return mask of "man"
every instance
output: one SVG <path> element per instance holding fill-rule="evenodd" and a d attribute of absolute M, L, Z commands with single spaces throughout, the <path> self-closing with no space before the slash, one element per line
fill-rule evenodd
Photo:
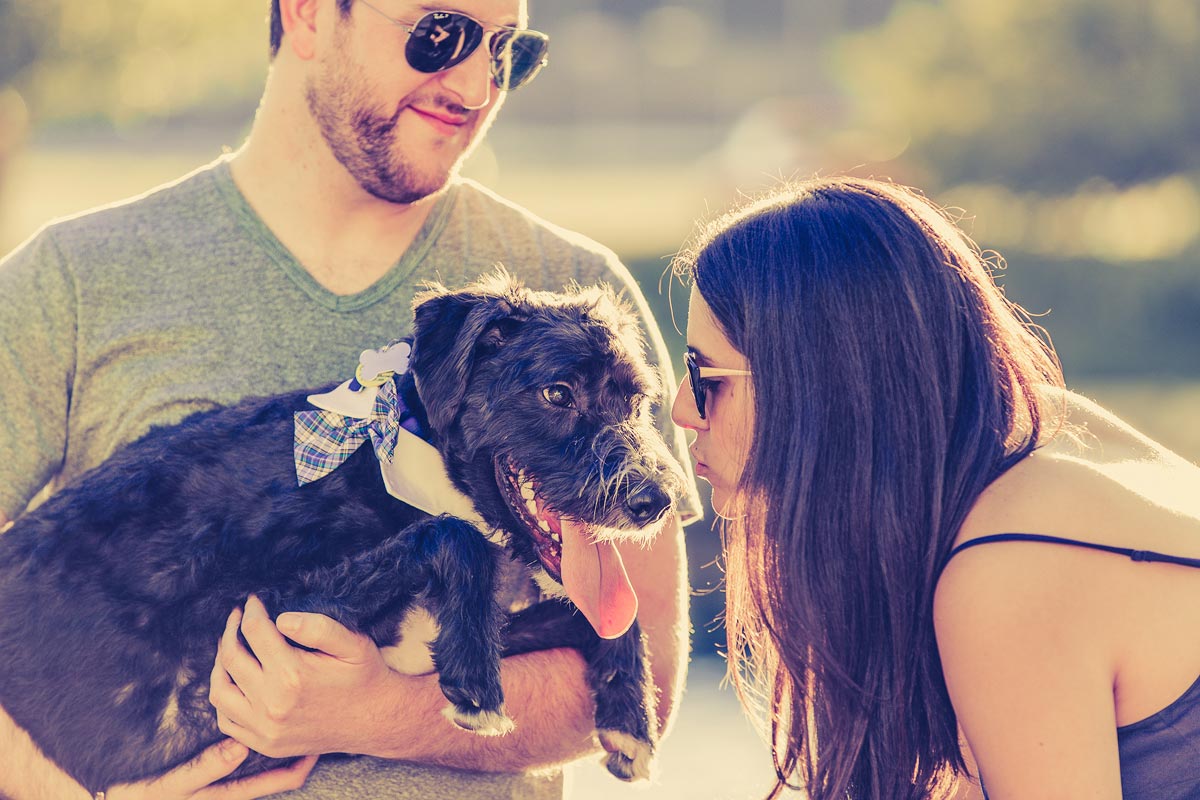
<path fill-rule="evenodd" d="M 244 397 L 341 380 L 361 350 L 408 332 L 412 293 L 431 278 L 458 285 L 501 262 L 532 287 L 554 289 L 571 280 L 612 282 L 636 303 L 668 380 L 671 372 L 644 299 L 614 255 L 593 243 L 549 226 L 455 175 L 459 164 L 486 132 L 507 91 L 532 76 L 542 57 L 538 37 L 526 32 L 525 0 L 457 0 L 450 15 L 409 0 L 273 0 L 272 67 L 249 139 L 237 153 L 138 199 L 51 225 L 0 263 L 0 524 L 15 517 L 44 484 L 60 487 L 154 425 Z M 519 727 L 500 739 L 474 736 L 446 724 L 435 676 L 405 677 L 384 668 L 374 644 L 317 615 L 303 615 L 301 627 L 280 631 L 253 600 L 232 615 L 213 674 L 212 696 L 223 731 L 255 750 L 277 756 L 335 752 L 367 754 L 365 759 L 313 762 L 235 783 L 203 788 L 233 770 L 246 748 L 229 740 L 155 782 L 109 788 L 108 800 L 148 797 L 252 798 L 307 783 L 296 797 L 558 797 L 562 793 L 559 765 L 595 750 L 591 704 L 577 652 L 558 649 L 505 660 L 503 675 L 507 706 Z M 677 702 L 686 660 L 686 597 L 682 535 L 675 518 L 651 548 L 622 551 L 641 602 L 639 620 L 649 640 L 662 728 Z M 0 792 L 16 800 L 84 797 L 88 794 L 45 759 L 8 717 L 0 714 Z M 283 635 L 316 651 L 293 649 Z M 238 625 L 253 653 L 237 642 Z"/>

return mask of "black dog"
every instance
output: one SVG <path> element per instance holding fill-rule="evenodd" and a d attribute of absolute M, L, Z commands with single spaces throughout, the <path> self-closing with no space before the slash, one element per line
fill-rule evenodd
<path fill-rule="evenodd" d="M 324 612 L 393 653 L 409 613 L 426 609 L 441 628 L 430 649 L 453 722 L 485 734 L 507 730 L 498 668 L 500 656 L 566 644 L 582 650 L 610 771 L 625 780 L 646 776 L 655 741 L 654 705 L 632 593 L 610 539 L 617 532 L 647 539 L 682 489 L 682 475 L 653 423 L 651 405 L 661 397 L 661 384 L 645 360 L 635 320 L 605 288 L 554 294 L 524 290 L 501 274 L 454 293 L 437 287 L 416 300 L 410 369 L 387 379 L 442 458 L 453 485 L 470 498 L 489 531 L 451 515 L 430 515 L 389 495 L 374 447 L 361 447 L 325 476 L 298 487 L 294 440 L 297 412 L 311 411 L 307 391 L 249 401 L 152 431 L 17 522 L 0 540 L 0 703 L 50 759 L 92 791 L 162 773 L 222 737 L 206 695 L 217 642 L 230 610 L 255 593 L 273 616 L 287 610 Z M 515 568 L 537 583 L 543 603 L 501 608 L 496 591 Z M 253 753 L 237 774 L 250 774 L 282 763 Z"/>

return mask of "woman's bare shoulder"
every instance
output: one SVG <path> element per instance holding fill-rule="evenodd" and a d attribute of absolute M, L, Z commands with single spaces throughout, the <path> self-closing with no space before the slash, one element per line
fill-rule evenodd
<path fill-rule="evenodd" d="M 1095 401 L 1075 392 L 1051 389 L 1046 391 L 1046 406 L 1058 415 L 1063 424 L 1055 429 L 1057 434 L 1047 441 L 1044 449 L 1070 455 L 1076 455 L 1096 463 L 1114 463 L 1130 461 L 1148 461 L 1186 464 L 1187 462 L 1166 447 L 1135 428 Z"/>
<path fill-rule="evenodd" d="M 955 546 L 983 537 L 1006 533 L 1040 534 L 1107 546 L 1160 551 L 1200 559 L 1200 469 L 1159 446 L 1095 404 L 1070 394 L 1068 413 L 1074 427 L 1068 441 L 1055 440 L 1036 450 L 983 490 L 957 535 Z M 1090 549 L 1032 542 L 1003 542 L 968 548 L 951 559 L 940 578 L 934 601 L 945 624 L 960 616 L 967 621 L 987 618 L 998 625 L 998 614 L 1018 621 L 1039 609 L 1058 608 L 1068 612 L 1082 598 L 1094 609 L 1104 608 L 1115 587 L 1126 584 L 1127 560 Z"/>
<path fill-rule="evenodd" d="M 1086 398 L 1067 393 L 1068 426 L 984 489 L 956 537 L 956 545 L 989 534 L 1006 532 L 1039 533 L 1122 547 L 1183 549 L 1179 554 L 1200 556 L 1200 469 L 1142 434 Z"/>

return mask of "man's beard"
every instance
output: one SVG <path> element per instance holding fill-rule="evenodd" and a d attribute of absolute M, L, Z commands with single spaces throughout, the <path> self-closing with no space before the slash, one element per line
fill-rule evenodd
<path fill-rule="evenodd" d="M 444 188 L 457 171 L 469 148 L 465 150 L 445 173 L 422 172 L 397 153 L 397 125 L 401 112 L 417 98 L 405 97 L 389 117 L 372 112 L 360 85 L 345 78 L 344 64 L 340 62 L 308 80 L 305 93 L 308 107 L 333 155 L 366 192 L 378 198 L 397 204 L 409 204 L 429 196 Z M 454 105 L 437 97 L 432 104 Z"/>

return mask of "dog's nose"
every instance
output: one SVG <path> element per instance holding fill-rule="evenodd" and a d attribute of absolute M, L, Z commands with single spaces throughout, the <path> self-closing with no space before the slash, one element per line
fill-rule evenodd
<path fill-rule="evenodd" d="M 670 505 L 671 501 L 667 494 L 655 484 L 647 484 L 629 496 L 626 502 L 627 507 L 634 521 L 640 524 L 649 523 L 655 519 Z"/>

